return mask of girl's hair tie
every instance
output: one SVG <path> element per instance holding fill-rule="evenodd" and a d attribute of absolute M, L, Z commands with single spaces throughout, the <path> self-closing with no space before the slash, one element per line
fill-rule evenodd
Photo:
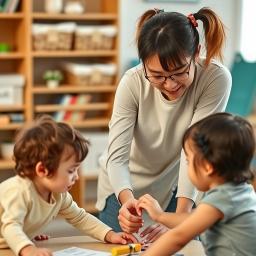
<path fill-rule="evenodd" d="M 198 24 L 193 14 L 192 13 L 187 16 L 189 20 L 193 26 L 194 27 L 198 27 Z"/>
<path fill-rule="evenodd" d="M 164 12 L 164 9 L 162 9 L 154 8 L 155 14 L 158 14 Z"/>

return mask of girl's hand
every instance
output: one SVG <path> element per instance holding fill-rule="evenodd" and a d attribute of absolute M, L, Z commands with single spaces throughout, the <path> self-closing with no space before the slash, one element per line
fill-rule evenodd
<path fill-rule="evenodd" d="M 164 212 L 159 204 L 151 195 L 147 194 L 146 194 L 142 196 L 141 196 L 138 201 L 136 206 L 136 210 L 137 212 L 141 212 L 141 209 L 145 209 L 149 215 L 151 219 L 157 222 L 161 214 Z"/>
<path fill-rule="evenodd" d="M 127 202 L 123 204 L 119 211 L 119 215 L 118 217 L 119 223 L 123 231 L 127 233 L 131 233 L 138 232 L 138 231 L 143 225 L 143 220 L 141 216 L 141 212 L 137 212 L 136 208 L 137 202 L 137 200 L 133 198 L 133 199 L 128 200 Z"/>
<path fill-rule="evenodd" d="M 53 256 L 52 252 L 49 249 L 45 248 L 39 248 L 33 245 L 28 245 L 21 249 L 21 250 L 19 254 L 21 256 Z"/>
<path fill-rule="evenodd" d="M 141 242 L 144 244 L 152 243 L 153 242 L 158 239 L 158 238 L 169 230 L 166 226 L 157 223 L 149 226 L 144 230 L 140 233 L 140 237 L 142 238 Z"/>
<path fill-rule="evenodd" d="M 50 236 L 42 234 L 43 235 L 38 235 L 33 238 L 34 241 L 40 241 L 49 240 Z"/>
<path fill-rule="evenodd" d="M 111 243 L 127 244 L 130 243 L 138 243 L 138 240 L 131 234 L 129 234 L 122 232 L 117 233 L 112 230 L 108 232 L 105 237 L 105 241 Z"/>

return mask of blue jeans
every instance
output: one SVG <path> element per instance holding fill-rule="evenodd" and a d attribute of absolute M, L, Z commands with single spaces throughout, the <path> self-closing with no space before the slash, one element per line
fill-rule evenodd
<path fill-rule="evenodd" d="M 119 213 L 120 205 L 114 193 L 107 198 L 105 208 L 101 211 L 99 213 L 99 219 L 106 224 L 111 227 L 114 231 L 119 232 L 121 232 L 122 231 L 117 218 Z M 177 201 L 176 195 L 177 191 L 177 189 L 174 190 L 176 191 L 174 191 L 170 201 L 165 211 L 168 212 L 174 212 L 176 211 Z"/>

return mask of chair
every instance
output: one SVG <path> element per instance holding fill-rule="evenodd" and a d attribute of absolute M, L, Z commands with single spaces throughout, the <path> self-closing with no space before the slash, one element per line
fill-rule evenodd
<path fill-rule="evenodd" d="M 247 116 L 252 113 L 253 107 L 255 101 L 256 89 L 256 62 L 246 62 L 243 58 L 241 54 L 237 53 L 235 57 L 233 65 L 231 69 L 232 81 L 232 87 L 230 97 L 227 106 L 226 111 L 235 114 L 242 116 Z"/>

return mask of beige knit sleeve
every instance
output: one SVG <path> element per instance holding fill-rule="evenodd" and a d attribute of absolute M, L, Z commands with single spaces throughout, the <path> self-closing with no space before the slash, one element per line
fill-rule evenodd
<path fill-rule="evenodd" d="M 86 235 L 91 236 L 103 242 L 106 235 L 111 229 L 111 228 L 92 215 L 88 213 L 82 208 L 78 207 L 78 206 L 74 200 L 73 202 L 72 196 L 68 193 L 63 193 L 61 197 L 62 202 L 62 206 L 59 212 L 59 216 L 66 219 L 69 223 L 78 229 Z"/>
<path fill-rule="evenodd" d="M 109 179 L 112 187 L 117 197 L 122 190 L 127 189 L 132 190 L 132 186 L 130 176 L 129 164 L 130 156 L 131 145 L 134 134 L 134 127 L 136 122 L 137 116 L 138 106 L 137 93 L 139 86 L 139 81 L 137 81 L 135 75 L 127 72 L 121 80 L 118 87 L 116 92 L 112 115 L 109 127 L 109 137 L 108 156 L 106 165 Z"/>
<path fill-rule="evenodd" d="M 28 210 L 28 205 L 27 207 L 28 202 L 25 194 L 21 192 L 18 188 L 12 187 L 5 191 L 4 197 L 1 197 L 1 206 L 3 210 L 1 221 L 1 234 L 10 248 L 11 248 L 17 256 L 22 248 L 33 243 L 27 236 L 23 231 L 24 220 Z"/>

